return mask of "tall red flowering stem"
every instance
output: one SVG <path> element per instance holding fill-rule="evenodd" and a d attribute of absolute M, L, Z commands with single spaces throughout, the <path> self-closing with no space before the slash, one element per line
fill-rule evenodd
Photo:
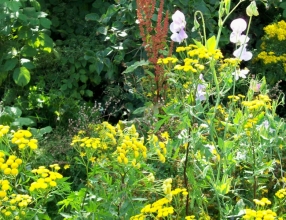
<path fill-rule="evenodd" d="M 143 42 L 143 46 L 146 50 L 149 62 L 153 65 L 154 69 L 156 89 L 156 102 L 158 102 L 160 98 L 160 93 L 163 86 L 165 80 L 164 77 L 164 71 L 162 67 L 156 63 L 160 57 L 160 53 L 159 51 L 165 48 L 168 30 L 169 23 L 168 22 L 168 11 L 163 19 L 163 12 L 164 0 L 161 0 L 158 12 L 157 18 L 157 22 L 156 27 L 154 27 L 151 20 L 154 13 L 155 12 L 156 0 L 136 0 L 137 4 L 137 16 L 139 23 L 140 34 Z"/>

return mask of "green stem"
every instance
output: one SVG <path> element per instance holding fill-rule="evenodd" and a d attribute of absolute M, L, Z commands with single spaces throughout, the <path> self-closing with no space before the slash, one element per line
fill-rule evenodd
<path fill-rule="evenodd" d="M 240 4 L 244 1 L 246 0 L 241 0 L 236 4 L 238 5 L 235 5 L 233 9 L 227 14 L 223 20 L 221 19 L 221 15 L 219 15 L 219 20 L 222 20 L 221 24 L 219 24 L 219 28 L 218 33 L 216 39 L 216 50 L 218 47 L 218 45 L 221 34 L 222 28 L 227 19 Z"/>

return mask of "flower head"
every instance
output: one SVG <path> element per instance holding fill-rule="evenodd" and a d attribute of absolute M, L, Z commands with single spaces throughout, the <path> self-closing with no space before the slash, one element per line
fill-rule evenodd
<path fill-rule="evenodd" d="M 249 41 L 249 37 L 245 36 L 247 35 L 242 35 L 242 32 L 246 30 L 247 25 L 246 21 L 240 18 L 233 20 L 230 25 L 231 28 L 233 32 L 231 33 L 230 37 L 230 41 L 233 43 L 243 44 L 248 42 Z"/>
<path fill-rule="evenodd" d="M 238 49 L 233 52 L 233 54 L 235 57 L 241 59 L 239 60 L 249 61 L 252 57 L 253 56 L 251 52 L 247 51 L 246 48 L 247 44 L 242 44 L 244 45 L 241 45 Z"/>
<path fill-rule="evenodd" d="M 247 69 L 243 69 L 245 70 L 234 70 L 236 71 L 231 74 L 235 76 L 235 80 L 238 80 L 240 78 L 246 78 L 247 73 L 248 75 L 249 70 Z"/>
<path fill-rule="evenodd" d="M 173 34 L 172 33 L 171 38 L 174 42 L 178 42 L 180 43 L 185 39 L 188 37 L 184 30 L 186 26 L 186 23 L 184 14 L 178 10 L 172 15 L 172 19 L 173 21 L 170 25 L 170 29 Z"/>

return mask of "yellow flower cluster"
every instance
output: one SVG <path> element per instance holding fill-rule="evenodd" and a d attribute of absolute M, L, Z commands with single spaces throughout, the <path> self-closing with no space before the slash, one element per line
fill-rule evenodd
<path fill-rule="evenodd" d="M 250 101 L 243 101 L 242 104 L 244 106 L 248 108 L 246 109 L 253 110 L 257 110 L 262 108 L 263 107 L 267 107 L 265 108 L 271 109 L 271 100 L 268 95 L 264 95 L 260 94 L 261 95 L 258 95 L 257 99 Z"/>
<path fill-rule="evenodd" d="M 228 96 L 228 99 L 230 99 L 234 102 L 239 101 L 241 99 L 245 98 L 245 96 L 240 94 L 239 93 L 236 97 L 236 95 L 232 95 Z"/>
<path fill-rule="evenodd" d="M 169 137 L 168 133 L 166 132 L 165 132 L 161 134 L 162 138 L 166 139 L 165 140 L 164 142 L 158 140 L 160 139 L 155 135 L 153 134 L 148 136 L 149 143 L 153 146 L 154 149 L 156 149 L 156 152 L 159 159 L 162 163 L 165 163 L 166 159 L 165 157 L 167 153 L 166 144 L 168 143 Z"/>
<path fill-rule="evenodd" d="M 278 63 L 279 62 L 285 63 L 286 61 L 286 54 L 283 54 L 279 56 L 280 55 L 275 55 L 275 53 L 271 51 L 269 52 L 263 51 L 258 54 L 257 58 L 262 60 L 264 64 Z"/>
<path fill-rule="evenodd" d="M 0 193 L 0 198 L 5 198 L 7 196 L 7 192 L 10 188 L 10 182 L 7 180 L 0 180 L 0 184 L 1 188 Z"/>
<path fill-rule="evenodd" d="M 221 71 L 228 68 L 231 68 L 232 72 L 236 67 L 238 67 L 240 63 L 240 59 L 236 58 L 227 58 L 223 60 L 222 59 L 221 64 L 219 70 Z"/>
<path fill-rule="evenodd" d="M 0 203 L 0 204 L 2 207 L 1 212 L 4 216 L 8 216 L 12 217 L 13 215 L 13 218 L 8 218 L 11 219 L 24 219 L 23 215 L 24 216 L 26 214 L 24 210 L 32 201 L 32 197 L 28 195 L 14 194 L 13 194 L 9 197 L 11 198 L 5 197 Z"/>
<path fill-rule="evenodd" d="M 167 57 L 165 58 L 159 58 L 157 62 L 157 64 L 166 64 L 171 63 L 176 64 L 174 63 L 178 62 L 178 59 L 174 57 Z"/>
<path fill-rule="evenodd" d="M 142 210 L 141 208 L 141 214 L 156 213 L 157 213 L 157 217 L 165 217 L 173 213 L 174 211 L 173 207 L 171 206 L 167 206 L 171 201 L 166 198 L 161 198 L 163 199 L 160 199 L 151 204 L 146 205 Z"/>
<path fill-rule="evenodd" d="M 282 199 L 286 197 L 286 189 L 285 188 L 278 190 L 275 194 L 275 196 L 279 198 L 280 199 Z"/>
<path fill-rule="evenodd" d="M 194 73 L 201 72 L 203 69 L 204 71 L 204 65 L 199 64 L 199 61 L 196 59 L 186 58 L 184 59 L 184 63 L 183 67 L 182 65 L 177 65 L 173 68 L 177 70 L 182 70 L 186 72 L 190 71 Z"/>
<path fill-rule="evenodd" d="M 172 196 L 176 196 L 181 192 L 184 197 L 189 194 L 185 188 L 176 188 L 175 190 L 171 190 L 172 178 L 167 179 L 163 181 L 162 189 L 163 191 L 166 196 L 163 198 L 158 200 L 151 204 L 147 204 L 146 206 L 141 209 L 141 213 L 130 218 L 130 220 L 142 220 L 150 214 L 157 214 L 156 217 L 159 218 L 163 218 L 173 214 L 174 213 L 174 209 L 170 204 L 172 200 Z"/>
<path fill-rule="evenodd" d="M 13 137 L 11 141 L 14 144 L 18 145 L 19 150 L 24 149 L 28 146 L 30 147 L 30 149 L 34 150 L 38 148 L 38 140 L 36 139 L 30 138 L 32 137 L 32 133 L 30 131 L 26 130 L 17 130 L 13 135 Z"/>
<path fill-rule="evenodd" d="M 255 199 L 253 200 L 255 204 L 261 206 L 270 205 L 271 203 L 271 201 L 270 200 L 266 198 L 262 198 L 261 200 Z"/>
<path fill-rule="evenodd" d="M 189 216 L 187 216 L 186 215 L 185 220 L 195 220 L 195 216 L 193 215 Z"/>
<path fill-rule="evenodd" d="M 32 201 L 32 197 L 28 195 L 14 194 L 12 194 L 9 203 L 12 205 L 20 207 L 27 207 Z"/>
<path fill-rule="evenodd" d="M 5 162 L 5 156 L 3 152 L 0 152 L 0 168 L 2 172 L 6 175 L 11 175 L 15 176 L 19 173 L 18 169 L 19 165 L 23 164 L 22 163 L 22 160 L 16 156 L 14 155 L 10 155 L 8 159 Z"/>
<path fill-rule="evenodd" d="M 63 176 L 59 173 L 56 171 L 60 169 L 60 168 L 58 164 L 54 164 L 49 166 L 52 168 L 52 171 L 48 169 L 44 166 L 41 166 L 37 169 L 33 169 L 32 172 L 33 173 L 38 175 L 38 179 L 35 182 L 31 183 L 29 190 L 32 191 L 40 189 L 46 189 L 50 187 L 54 187 L 58 185 L 57 184 L 56 180 L 59 179 L 63 178 Z"/>
<path fill-rule="evenodd" d="M 187 72 L 199 73 L 203 70 L 204 70 L 205 66 L 200 63 L 204 62 L 205 61 L 200 61 L 206 59 L 206 60 L 211 59 L 219 60 L 219 59 L 223 58 L 223 56 L 220 50 L 209 50 L 205 47 L 203 46 L 199 47 L 195 45 L 191 44 L 191 45 L 184 47 L 177 47 L 176 52 L 181 52 L 186 51 L 188 57 L 184 59 L 184 65 L 177 64 L 174 68 L 176 70 L 181 70 Z M 166 64 L 170 62 L 175 63 L 179 62 L 177 58 L 175 58 L 167 57 L 167 58 L 159 60 L 160 63 L 162 63 Z"/>
<path fill-rule="evenodd" d="M 283 20 L 282 20 L 278 22 L 267 26 L 264 29 L 265 33 L 267 34 L 269 38 L 276 38 L 280 41 L 286 40 L 286 22 Z"/>
<path fill-rule="evenodd" d="M 0 137 L 2 137 L 9 132 L 10 127 L 8 126 L 0 125 Z"/>
<path fill-rule="evenodd" d="M 130 163 L 136 168 L 140 168 L 141 164 L 137 162 L 137 158 L 139 158 L 141 154 L 143 158 L 146 159 L 147 157 L 147 149 L 142 138 L 138 139 L 139 136 L 134 125 L 131 126 L 125 129 L 125 133 L 123 135 L 123 132 L 120 127 L 121 126 L 117 126 L 119 134 L 120 133 L 122 133 L 120 139 L 119 137 L 118 143 L 120 143 L 115 152 L 116 153 L 118 162 L 121 163 L 128 164 L 129 160 L 128 158 L 133 158 L 132 162 Z"/>
<path fill-rule="evenodd" d="M 257 220 L 263 220 L 261 219 L 268 220 L 274 220 L 276 218 L 277 214 L 271 210 L 270 209 L 264 210 L 260 210 L 256 211 L 251 209 L 245 209 L 245 214 L 242 218 L 242 219 Z"/>

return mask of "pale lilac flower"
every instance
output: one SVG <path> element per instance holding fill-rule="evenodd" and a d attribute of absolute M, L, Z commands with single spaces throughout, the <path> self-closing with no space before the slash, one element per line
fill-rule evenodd
<path fill-rule="evenodd" d="M 186 23 L 184 14 L 178 10 L 172 15 L 173 22 L 170 25 L 170 29 L 173 34 L 171 35 L 171 39 L 175 42 L 181 43 L 182 41 L 188 37 L 188 36 L 185 32 Z"/>
<path fill-rule="evenodd" d="M 206 86 L 202 84 L 198 84 L 197 87 L 196 96 L 196 100 L 197 100 L 201 101 L 206 100 L 206 91 L 205 93 Z M 199 78 L 203 83 L 204 81 L 203 76 L 204 75 L 200 74 Z"/>
<path fill-rule="evenodd" d="M 235 72 L 234 72 L 231 74 L 235 76 L 235 80 L 238 80 L 240 78 L 246 78 L 246 76 L 249 72 L 249 70 L 248 69 L 244 69 L 242 70 L 236 69 Z"/>
<path fill-rule="evenodd" d="M 242 32 L 246 30 L 247 25 L 246 21 L 240 18 L 233 20 L 230 25 L 231 28 L 233 32 L 231 33 L 230 37 L 230 41 L 233 43 L 243 44 L 248 42 L 249 40 L 249 39 L 246 35 L 242 35 Z"/>
<path fill-rule="evenodd" d="M 239 60 L 249 61 L 252 57 L 253 56 L 251 52 L 247 51 L 246 48 L 247 44 L 242 44 L 244 45 L 241 45 L 238 49 L 233 52 L 233 54 L 235 57 L 241 59 Z"/>

